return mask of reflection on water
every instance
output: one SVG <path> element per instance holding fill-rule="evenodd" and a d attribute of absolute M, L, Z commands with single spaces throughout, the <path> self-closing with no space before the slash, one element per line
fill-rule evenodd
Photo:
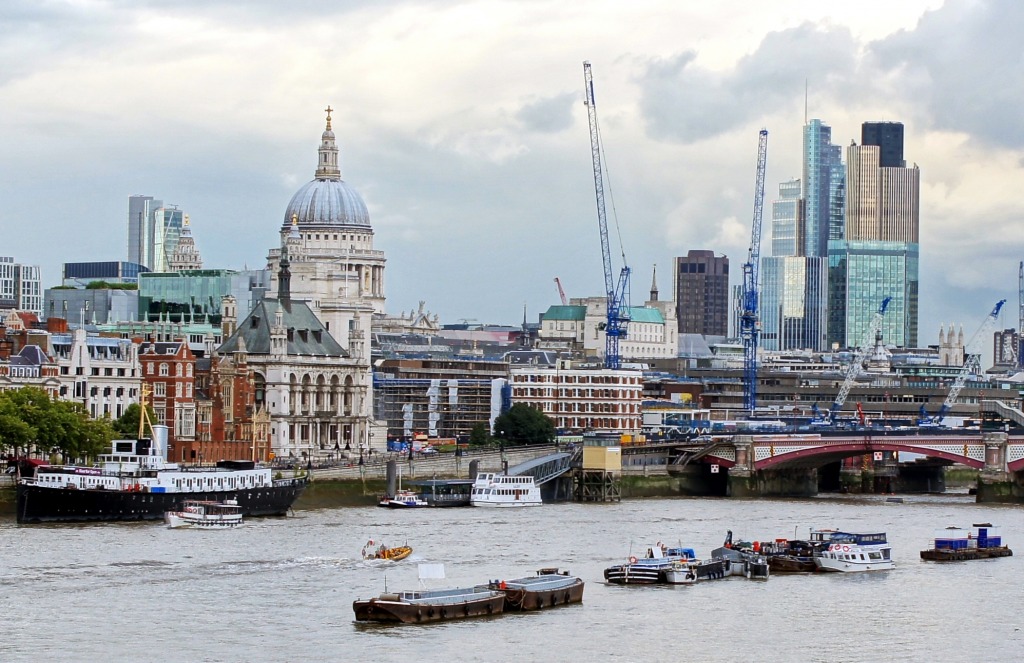
<path fill-rule="evenodd" d="M 1024 508 L 976 504 L 966 495 L 904 497 L 904 503 L 887 503 L 883 496 L 833 497 L 800 500 L 640 499 L 614 504 L 562 504 L 527 510 L 451 509 L 387 510 L 371 507 L 300 509 L 289 519 L 249 519 L 242 528 L 220 531 L 171 530 L 158 523 L 22 526 L 0 520 L 0 609 L 7 634 L 23 634 L 4 647 L 3 661 L 52 660 L 274 661 L 317 660 L 488 661 L 584 660 L 597 657 L 614 661 L 759 661 L 1020 660 L 1024 651 L 1024 626 L 1017 583 L 1024 566 L 1020 556 L 943 565 L 918 560 L 936 529 L 987 521 L 999 525 L 1010 548 L 1024 546 Z M 657 541 L 694 547 L 701 556 L 720 545 L 728 529 L 744 541 L 804 536 L 811 526 L 888 532 L 897 569 L 884 573 L 776 576 L 764 583 L 737 578 L 687 587 L 620 587 L 603 584 L 602 569 Z M 460 585 L 525 575 L 547 565 L 568 569 L 588 582 L 583 604 L 537 613 L 432 625 L 396 627 L 355 625 L 351 606 L 354 599 L 417 586 L 416 561 L 445 563 L 447 580 L 433 585 Z M 369 539 L 413 546 L 413 557 L 400 562 L 360 559 L 360 548 Z"/>

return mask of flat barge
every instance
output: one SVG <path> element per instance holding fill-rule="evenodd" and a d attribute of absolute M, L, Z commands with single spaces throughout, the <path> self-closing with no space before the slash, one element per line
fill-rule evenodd
<path fill-rule="evenodd" d="M 920 552 L 921 560 L 943 562 L 998 558 L 1012 556 L 1012 550 L 1003 544 L 998 529 L 990 523 L 976 523 L 969 531 L 956 527 L 948 527 L 936 533 L 933 547 Z"/>

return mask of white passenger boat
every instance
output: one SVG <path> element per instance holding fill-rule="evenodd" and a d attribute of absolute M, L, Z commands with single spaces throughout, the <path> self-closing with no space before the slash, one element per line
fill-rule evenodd
<path fill-rule="evenodd" d="M 429 503 L 414 492 L 409 490 L 400 490 L 392 497 L 384 497 L 379 505 L 391 508 L 417 508 L 429 506 Z"/>
<path fill-rule="evenodd" d="M 188 500 L 182 503 L 180 510 L 165 512 L 165 521 L 170 528 L 193 527 L 205 529 L 224 529 L 236 527 L 242 524 L 242 509 L 236 500 L 227 500 L 222 502 L 201 500 Z"/>
<path fill-rule="evenodd" d="M 896 567 L 891 558 L 891 547 L 887 544 L 886 533 L 859 533 L 833 532 L 826 548 L 816 553 L 814 559 L 817 568 L 822 571 L 843 572 L 856 572 L 890 570 Z"/>
<path fill-rule="evenodd" d="M 483 473 L 478 475 L 474 483 L 470 500 L 471 506 L 494 507 L 513 507 L 540 506 L 542 502 L 540 488 L 536 485 L 532 476 L 511 476 L 494 473 Z"/>

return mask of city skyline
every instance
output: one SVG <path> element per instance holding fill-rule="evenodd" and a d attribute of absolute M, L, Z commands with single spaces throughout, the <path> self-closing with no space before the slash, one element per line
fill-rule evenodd
<path fill-rule="evenodd" d="M 6 22 L 20 27 L 0 39 L 13 64 L 0 84 L 8 119 L 0 130 L 9 148 L 0 190 L 9 219 L 6 255 L 43 269 L 43 287 L 57 285 L 62 262 L 126 259 L 127 197 L 137 192 L 175 203 L 188 212 L 206 267 L 236 269 L 263 267 L 291 195 L 308 176 L 326 105 L 334 106 L 342 177 L 366 199 L 377 244 L 388 254 L 387 311 L 410 311 L 421 299 L 447 323 L 464 318 L 518 325 L 525 302 L 531 321 L 559 298 L 551 279 L 559 276 L 570 298 L 601 295 L 601 264 L 582 86 L 582 60 L 592 62 L 615 213 L 635 284 L 647 284 L 657 263 L 661 292 L 671 293 L 670 266 L 690 249 L 710 249 L 740 265 L 749 244 L 757 129 L 769 128 L 767 188 L 801 174 L 800 137 L 806 113 L 830 125 L 836 146 L 859 140 L 862 122 L 896 120 L 906 127 L 905 151 L 921 168 L 921 345 L 937 342 L 939 324 L 960 323 L 970 334 L 998 298 L 1015 302 L 1016 270 L 1024 245 L 1013 231 L 1024 207 L 1013 195 L 1024 164 L 1024 137 L 1011 111 L 1023 94 L 1018 76 L 1007 75 L 1017 48 L 1012 28 L 1024 14 L 1014 2 L 933 1 L 841 7 L 794 1 L 769 3 L 741 13 L 739 4 L 643 3 L 578 11 L 547 3 L 361 5 L 349 10 L 253 4 L 245 14 L 215 3 L 176 12 L 177 5 L 150 3 L 143 8 L 13 5 L 0 10 Z M 1007 306 L 999 327 L 1017 327 L 1017 306 Z M 178 48 L 159 47 L 172 32 Z M 56 178 L 62 195 L 46 195 Z M 347 44 L 343 50 L 304 42 Z M 322 39 L 293 37 L 316 30 Z M 17 223 L 37 231 L 11 233 Z"/>

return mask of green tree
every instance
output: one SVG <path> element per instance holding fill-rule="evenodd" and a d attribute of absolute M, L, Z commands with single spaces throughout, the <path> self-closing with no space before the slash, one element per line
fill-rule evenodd
<path fill-rule="evenodd" d="M 475 424 L 471 430 L 469 438 L 469 445 L 478 446 L 486 445 L 492 442 L 492 439 L 487 422 L 480 422 Z"/>
<path fill-rule="evenodd" d="M 497 436 L 504 441 L 516 444 L 539 444 L 552 442 L 555 437 L 555 429 L 553 421 L 541 412 L 527 405 L 520 403 L 512 406 L 508 411 L 496 418 L 494 425 L 494 430 Z"/>
<path fill-rule="evenodd" d="M 6 395 L 12 392 L 0 392 L 0 453 L 12 453 L 17 456 L 22 454 L 36 437 L 36 430 L 23 419 L 17 405 Z"/>
<path fill-rule="evenodd" d="M 141 412 L 141 406 L 136 403 L 131 403 L 125 410 L 122 416 L 113 422 L 112 426 L 114 434 L 124 439 L 136 439 L 139 435 L 139 424 Z M 155 413 L 152 407 L 147 404 L 147 410 L 150 422 L 155 421 Z M 148 432 L 144 430 L 144 434 Z"/>
<path fill-rule="evenodd" d="M 0 393 L 0 435 L 8 446 L 24 448 L 33 445 L 43 454 L 60 454 L 64 460 L 75 459 L 85 460 L 107 449 L 114 433 L 108 421 L 93 421 L 82 404 L 70 402 L 52 400 L 47 392 L 39 388 L 26 387 Z"/>

